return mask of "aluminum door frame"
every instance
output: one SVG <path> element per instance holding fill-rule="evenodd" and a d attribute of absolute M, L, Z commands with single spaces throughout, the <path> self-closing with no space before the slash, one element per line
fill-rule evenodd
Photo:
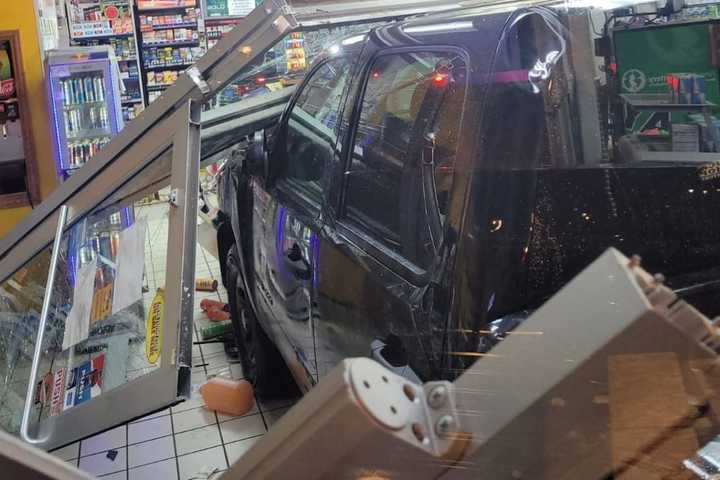
<path fill-rule="evenodd" d="M 124 172 L 140 166 L 137 158 L 130 158 L 128 152 L 138 143 L 147 142 L 147 137 L 155 135 L 154 128 L 181 108 L 190 100 L 207 101 L 228 84 L 248 64 L 262 55 L 296 27 L 297 23 L 285 0 L 266 0 L 212 49 L 197 61 L 194 66 L 180 76 L 175 84 L 131 122 L 81 169 L 36 208 L 8 234 L 0 240 L 0 282 L 4 281 L 35 255 L 51 243 L 58 218 L 58 211 L 62 205 L 71 205 L 68 221 L 69 227 L 104 200 L 103 182 L 96 186 L 101 187 L 91 194 L 85 192 L 90 183 L 97 183 L 106 171 L 118 164 L 122 164 Z"/>
<path fill-rule="evenodd" d="M 194 289 L 197 195 L 200 159 L 200 102 L 190 100 L 174 114 L 157 125 L 123 156 L 124 162 L 116 162 L 95 179 L 107 188 L 112 202 L 137 199 L 169 182 L 173 198 L 169 211 L 168 256 L 166 262 L 165 306 L 160 362 L 159 367 L 153 371 L 53 417 L 34 424 L 30 436 L 34 445 L 46 449 L 53 449 L 172 405 L 189 398 L 192 349 L 192 332 Z M 149 179 L 144 168 L 154 163 L 168 160 L 170 154 L 170 170 L 165 176 L 162 169 Z M 101 186 L 91 182 L 92 191 Z M 71 211 L 77 208 L 71 201 L 69 205 Z M 121 167 L 131 167 L 129 172 Z"/>

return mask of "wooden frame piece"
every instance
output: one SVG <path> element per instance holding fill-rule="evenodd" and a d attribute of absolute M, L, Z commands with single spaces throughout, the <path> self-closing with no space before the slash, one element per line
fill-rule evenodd
<path fill-rule="evenodd" d="M 31 206 L 40 202 L 38 167 L 32 130 L 31 109 L 29 103 L 26 83 L 23 69 L 20 36 L 19 30 L 1 30 L 0 35 L 0 42 L 9 42 L 11 50 L 11 59 L 16 91 L 16 97 L 19 103 L 21 128 L 23 139 L 23 146 L 25 157 L 26 185 L 27 191 L 0 195 L 0 208 L 12 208 L 24 206 Z"/>

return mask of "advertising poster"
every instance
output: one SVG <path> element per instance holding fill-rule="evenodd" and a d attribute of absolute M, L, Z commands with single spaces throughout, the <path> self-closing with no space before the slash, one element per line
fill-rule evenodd
<path fill-rule="evenodd" d="M 209 18 L 216 17 L 241 16 L 247 16 L 255 7 L 255 0 L 206 0 L 207 11 L 207 15 Z"/>
<path fill-rule="evenodd" d="M 76 367 L 68 369 L 65 390 L 64 410 L 68 409 L 81 404 L 98 396 L 102 393 L 102 376 L 105 356 L 104 354 L 83 363 Z"/>

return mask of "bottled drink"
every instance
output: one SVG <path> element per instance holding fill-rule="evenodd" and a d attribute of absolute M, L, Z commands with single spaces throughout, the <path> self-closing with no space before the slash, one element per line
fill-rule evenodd
<path fill-rule="evenodd" d="M 252 385 L 245 380 L 234 380 L 218 377 L 214 377 L 206 383 L 200 388 L 200 392 L 208 409 L 213 410 L 235 416 L 243 415 L 251 410 L 254 404 L 254 397 Z"/>

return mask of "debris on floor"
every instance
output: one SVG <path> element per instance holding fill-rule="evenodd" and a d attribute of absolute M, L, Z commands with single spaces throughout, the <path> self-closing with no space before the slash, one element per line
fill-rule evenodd
<path fill-rule="evenodd" d="M 214 475 L 221 473 L 219 469 L 205 466 L 199 471 L 187 480 L 210 480 L 217 477 Z"/>
<path fill-rule="evenodd" d="M 207 316 L 210 321 L 215 322 L 222 322 L 230 320 L 229 306 L 225 303 L 209 299 L 202 299 L 200 306 Z"/>
<path fill-rule="evenodd" d="M 226 321 L 221 321 L 200 329 L 200 336 L 203 341 L 209 340 L 215 338 L 221 337 L 228 333 L 232 332 L 232 324 L 230 320 L 224 320 Z"/>
<path fill-rule="evenodd" d="M 210 292 L 215 292 L 218 287 L 218 281 L 210 278 L 198 278 L 195 283 L 197 291 Z"/>
<path fill-rule="evenodd" d="M 253 388 L 251 384 L 245 380 L 233 380 L 228 378 L 218 377 L 214 377 L 199 388 L 207 409 L 234 416 L 240 416 L 249 412 L 252 408 L 255 402 Z"/>

